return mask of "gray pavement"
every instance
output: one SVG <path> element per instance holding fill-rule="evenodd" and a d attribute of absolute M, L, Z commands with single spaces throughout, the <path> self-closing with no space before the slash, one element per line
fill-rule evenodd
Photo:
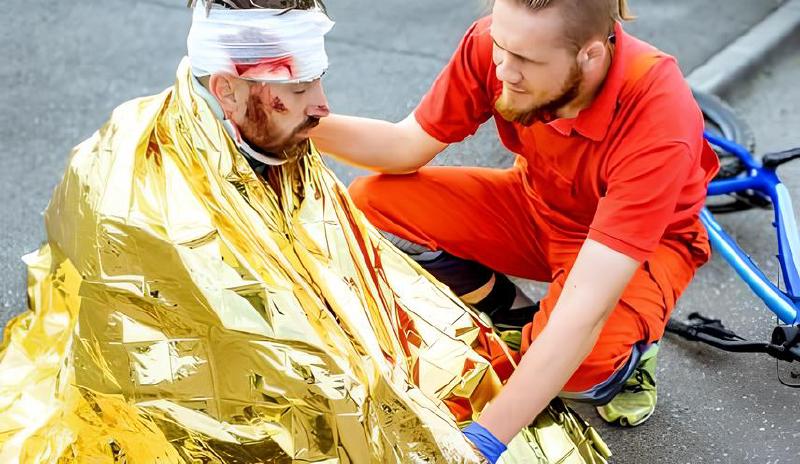
<path fill-rule="evenodd" d="M 25 307 L 25 273 L 19 256 L 36 248 L 44 238 L 41 215 L 51 191 L 61 176 L 70 148 L 99 128 L 115 105 L 133 97 L 157 92 L 172 83 L 175 67 L 183 54 L 190 16 L 182 0 L 89 0 L 82 2 L 8 2 L 0 19 L 0 144 L 0 156 L 4 162 L 0 174 L 0 215 L 5 233 L 0 241 L 0 325 Z M 603 426 L 589 408 L 580 408 L 587 418 L 601 429 L 620 463 L 799 462 L 800 417 L 796 412 L 800 394 L 776 384 L 774 362 L 756 355 L 729 355 L 668 338 L 659 362 L 660 395 L 658 413 L 644 426 L 632 431 Z M 466 28 L 483 11 L 480 0 L 383 0 L 379 1 L 329 0 L 329 7 L 338 23 L 330 37 L 328 49 L 332 64 L 325 85 L 334 111 L 397 120 L 410 113 L 448 58 Z M 631 0 L 639 19 L 627 29 L 678 57 L 684 71 L 688 73 L 772 11 L 779 0 Z M 764 68 L 764 72 L 732 93 L 731 99 L 751 120 L 764 149 L 780 149 L 800 142 L 790 129 L 800 127 L 796 81 L 800 68 L 796 55 L 787 59 L 785 52 Z M 724 264 L 716 259 L 701 271 L 678 307 L 678 314 L 699 311 L 722 317 L 745 336 L 768 337 L 773 322 Z M 724 224 L 772 272 L 774 248 L 767 212 L 751 212 L 722 219 Z M 496 142 L 490 127 L 463 144 L 450 148 L 437 163 L 495 166 L 507 165 L 511 158 Z M 797 168 L 790 166 L 782 171 L 795 197 L 800 201 L 800 183 Z M 360 171 L 333 164 L 334 170 L 347 183 Z"/>

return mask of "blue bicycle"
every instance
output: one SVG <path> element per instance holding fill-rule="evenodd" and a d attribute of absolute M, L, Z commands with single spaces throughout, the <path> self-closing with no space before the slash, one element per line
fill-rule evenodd
<path fill-rule="evenodd" d="M 713 248 L 737 273 L 750 288 L 779 319 L 769 342 L 750 342 L 724 326 L 721 321 L 695 313 L 690 314 L 686 323 L 671 319 L 666 330 L 691 341 L 701 342 L 726 351 L 735 352 L 765 353 L 781 361 L 791 363 L 788 380 L 779 376 L 779 381 L 785 385 L 800 389 L 800 367 L 793 362 L 800 362 L 800 237 L 788 189 L 781 181 L 776 171 L 778 167 L 800 157 L 800 147 L 776 153 L 765 154 L 760 160 L 753 156 L 754 142 L 750 131 L 723 102 L 712 95 L 695 94 L 706 117 L 706 138 L 714 147 L 720 157 L 721 171 L 709 186 L 709 204 L 701 211 L 701 219 L 708 231 Z M 752 208 L 772 208 L 774 212 L 774 225 L 777 234 L 778 258 L 784 290 L 775 285 L 715 219 L 714 214 L 738 211 Z M 727 202 L 720 203 L 710 200 L 719 197 L 729 198 Z"/>

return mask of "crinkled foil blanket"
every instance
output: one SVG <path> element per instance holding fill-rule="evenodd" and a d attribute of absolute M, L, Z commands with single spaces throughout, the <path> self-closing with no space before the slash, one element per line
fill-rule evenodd
<path fill-rule="evenodd" d="M 193 93 L 187 62 L 183 62 L 175 86 L 158 95 L 129 102 L 116 109 L 107 125 L 76 148 L 45 215 L 49 243 L 25 258 L 29 268 L 29 310 L 7 325 L 0 360 L 0 463 L 474 463 L 482 461 L 457 428 L 475 419 L 515 366 L 506 346 L 446 289 L 380 237 L 353 206 L 345 190 L 313 150 L 299 161 L 270 171 L 267 180 L 253 172 L 202 99 Z M 604 463 L 610 453 L 595 431 L 558 400 L 510 444 L 504 463 Z"/>

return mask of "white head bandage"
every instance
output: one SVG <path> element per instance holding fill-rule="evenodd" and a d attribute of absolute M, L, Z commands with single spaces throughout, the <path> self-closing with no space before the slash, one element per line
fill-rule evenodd
<path fill-rule="evenodd" d="M 247 79 L 266 82 L 287 83 L 312 81 L 322 76 L 328 67 L 328 59 L 324 46 L 324 36 L 335 24 L 320 10 L 235 9 L 211 8 L 207 17 L 202 0 L 194 7 L 193 22 L 187 41 L 189 58 L 194 76 L 201 76 L 219 73 L 227 73 Z"/>

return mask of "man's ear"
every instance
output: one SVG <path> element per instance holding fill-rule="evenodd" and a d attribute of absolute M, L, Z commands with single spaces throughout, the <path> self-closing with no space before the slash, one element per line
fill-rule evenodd
<path fill-rule="evenodd" d="M 223 110 L 225 117 L 236 122 L 243 116 L 246 110 L 247 96 L 247 89 L 241 84 L 237 78 L 229 74 L 214 74 L 209 77 L 208 88 L 211 94 L 216 98 Z"/>
<path fill-rule="evenodd" d="M 579 51 L 577 58 L 578 64 L 582 70 L 586 71 L 595 66 L 604 63 L 606 54 L 608 53 L 607 49 L 602 41 L 592 41 Z"/>

